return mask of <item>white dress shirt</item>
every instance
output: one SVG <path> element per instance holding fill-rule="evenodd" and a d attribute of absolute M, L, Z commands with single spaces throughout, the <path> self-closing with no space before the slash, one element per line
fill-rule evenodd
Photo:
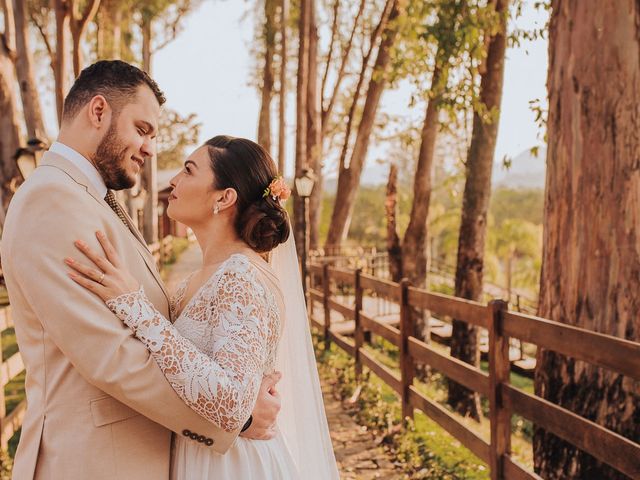
<path fill-rule="evenodd" d="M 84 156 L 72 148 L 56 140 L 50 147 L 48 150 L 63 157 L 69 161 L 81 171 L 89 180 L 96 189 L 103 199 L 106 195 L 108 189 L 103 179 L 98 171 L 92 163 Z"/>

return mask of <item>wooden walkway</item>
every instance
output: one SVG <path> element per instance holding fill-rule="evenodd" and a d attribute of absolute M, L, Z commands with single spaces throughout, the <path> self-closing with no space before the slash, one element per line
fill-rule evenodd
<path fill-rule="evenodd" d="M 401 470 L 392 463 L 392 459 L 382 446 L 377 445 L 371 433 L 356 423 L 354 419 L 346 413 L 341 404 L 332 394 L 329 386 L 322 385 L 325 404 L 332 440 L 342 480 L 371 480 L 375 479 L 398 480 L 409 478 Z M 171 294 L 178 283 L 191 272 L 199 268 L 201 260 L 201 253 L 197 244 L 192 244 L 187 250 L 182 253 L 176 263 L 167 268 L 165 282 Z"/>

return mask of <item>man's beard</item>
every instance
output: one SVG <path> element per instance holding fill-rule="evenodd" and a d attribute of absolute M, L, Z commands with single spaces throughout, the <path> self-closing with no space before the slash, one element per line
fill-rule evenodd
<path fill-rule="evenodd" d="M 119 190 L 128 189 L 134 186 L 136 182 L 136 178 L 129 175 L 124 165 L 126 161 L 126 154 L 127 148 L 118 140 L 115 126 L 115 122 L 112 122 L 107 132 L 97 148 L 94 158 L 93 157 L 94 164 L 102 177 L 107 187 L 112 190 Z"/>

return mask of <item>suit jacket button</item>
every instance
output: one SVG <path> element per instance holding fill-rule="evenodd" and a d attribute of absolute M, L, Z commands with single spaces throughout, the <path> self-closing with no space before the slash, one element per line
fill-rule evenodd
<path fill-rule="evenodd" d="M 213 445 L 214 442 L 213 439 L 209 438 L 207 438 L 205 442 L 206 447 L 207 446 L 209 446 Z"/>
<path fill-rule="evenodd" d="M 183 430 L 182 434 L 187 437 L 189 437 L 191 434 L 190 430 L 186 429 L 184 430 Z"/>
<path fill-rule="evenodd" d="M 193 440 L 197 440 L 198 436 L 198 434 L 193 432 L 188 436 Z"/>
<path fill-rule="evenodd" d="M 206 439 L 206 437 L 202 435 L 200 435 L 197 439 L 198 442 L 203 444 Z"/>

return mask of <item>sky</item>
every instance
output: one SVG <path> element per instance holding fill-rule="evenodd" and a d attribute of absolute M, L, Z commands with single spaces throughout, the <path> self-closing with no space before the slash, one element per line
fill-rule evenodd
<path fill-rule="evenodd" d="M 152 74 L 166 94 L 167 106 L 185 115 L 195 112 L 202 125 L 201 142 L 219 133 L 256 139 L 257 123 L 260 102 L 257 89 L 248 84 L 253 63 L 251 52 L 255 29 L 252 16 L 246 14 L 252 3 L 240 0 L 205 0 L 199 8 L 188 16 L 179 37 L 153 56 Z M 528 102 L 539 98 L 546 109 L 547 40 L 526 41 L 516 48 L 509 48 L 507 55 L 501 119 L 495 157 L 497 163 L 505 156 L 515 157 L 525 150 L 541 143 L 539 129 L 536 125 Z M 399 113 L 408 111 L 409 88 L 404 86 L 395 91 L 388 91 L 383 95 L 381 108 L 390 113 Z M 532 6 L 533 0 L 525 0 L 523 14 L 510 27 L 529 28 L 544 26 L 547 13 L 535 10 Z M 294 143 L 295 92 L 291 92 L 288 102 L 289 131 L 288 136 L 288 160 L 285 175 L 291 175 Z M 366 183 L 384 181 L 384 170 L 370 161 L 364 176 Z M 45 99 L 45 106 L 52 117 L 52 99 Z M 370 160 L 375 156 L 375 149 L 370 156 Z M 56 123 L 51 119 L 48 124 Z"/>

